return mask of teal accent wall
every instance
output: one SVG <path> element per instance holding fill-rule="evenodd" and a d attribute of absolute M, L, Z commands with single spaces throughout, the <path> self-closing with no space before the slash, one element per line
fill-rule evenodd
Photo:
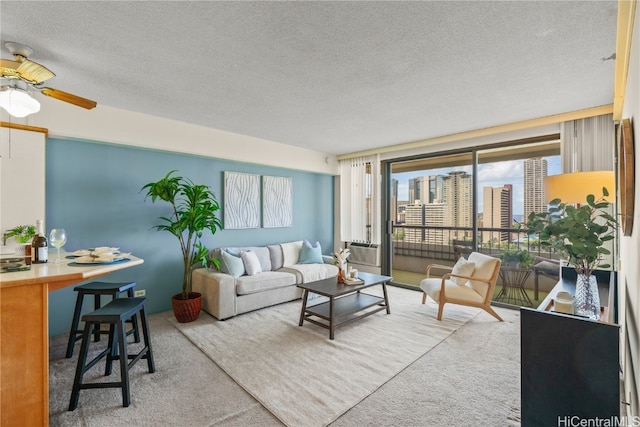
<path fill-rule="evenodd" d="M 151 203 L 140 190 L 146 183 L 158 180 L 171 170 L 198 183 L 210 185 L 223 207 L 223 171 L 230 171 L 292 178 L 293 188 L 293 226 L 285 228 L 230 230 L 221 230 L 213 236 L 209 233 L 205 235 L 204 242 L 209 247 L 263 245 L 305 239 L 320 242 L 325 255 L 333 252 L 334 204 L 334 176 L 261 165 L 86 141 L 55 139 L 49 138 L 46 147 L 46 229 L 65 228 L 69 237 L 64 249 L 68 251 L 99 246 L 116 246 L 143 259 L 145 264 L 113 273 L 101 279 L 111 281 L 137 281 L 137 289 L 145 289 L 149 313 L 171 310 L 170 297 L 181 291 L 182 272 L 183 268 L 179 243 L 175 237 L 166 232 L 159 232 L 152 228 L 159 216 L 170 215 L 169 206 L 162 202 Z M 68 333 L 76 297 L 73 286 L 49 293 L 49 336 Z M 85 312 L 92 308 L 92 301 L 85 301 Z M 55 248 L 50 248 L 50 259 L 56 256 Z"/>

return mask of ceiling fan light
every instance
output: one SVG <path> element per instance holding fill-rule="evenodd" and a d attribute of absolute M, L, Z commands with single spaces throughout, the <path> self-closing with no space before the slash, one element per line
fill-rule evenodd
<path fill-rule="evenodd" d="M 40 109 L 40 103 L 29 95 L 26 91 L 14 88 L 9 88 L 0 92 L 0 107 L 4 108 L 9 114 L 15 117 L 25 117 L 30 114 L 37 113 Z"/>

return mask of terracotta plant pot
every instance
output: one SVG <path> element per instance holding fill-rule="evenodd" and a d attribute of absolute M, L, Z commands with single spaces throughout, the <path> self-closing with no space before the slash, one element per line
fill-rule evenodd
<path fill-rule="evenodd" d="M 201 293 L 189 292 L 187 299 L 183 299 L 183 293 L 180 293 L 173 296 L 171 300 L 174 315 L 179 323 L 186 323 L 194 321 L 198 318 L 201 309 L 202 297 Z"/>

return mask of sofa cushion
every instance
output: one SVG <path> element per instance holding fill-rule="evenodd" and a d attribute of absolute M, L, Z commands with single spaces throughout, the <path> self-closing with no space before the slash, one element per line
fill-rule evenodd
<path fill-rule="evenodd" d="M 302 246 L 303 240 L 293 242 L 289 242 L 280 244 L 283 254 L 283 266 L 285 267 L 297 264 L 299 259 L 300 251 Z"/>
<path fill-rule="evenodd" d="M 298 264 L 312 264 L 323 263 L 322 253 L 320 243 L 316 242 L 312 247 L 311 243 L 305 240 L 301 247 L 299 259 Z"/>
<path fill-rule="evenodd" d="M 279 244 L 277 245 L 268 245 L 267 247 L 269 251 L 271 262 L 271 271 L 275 271 L 283 267 L 283 257 L 282 248 Z"/>
<path fill-rule="evenodd" d="M 295 264 L 297 265 L 286 266 L 279 270 L 279 272 L 287 272 L 295 275 L 296 284 L 305 283 L 309 283 L 315 281 L 337 276 L 338 270 L 337 266 L 329 264 Z"/>
<path fill-rule="evenodd" d="M 245 295 L 260 292 L 267 290 L 280 288 L 295 285 L 297 280 L 293 274 L 286 272 L 280 272 L 266 271 L 257 275 L 249 276 L 243 276 L 236 279 L 236 293 L 239 295 Z"/>
<path fill-rule="evenodd" d="M 245 270 L 248 276 L 252 276 L 262 272 L 261 266 L 257 256 L 254 251 L 243 251 L 241 254 L 242 262 L 243 260 Z"/>
<path fill-rule="evenodd" d="M 224 250 L 220 250 L 218 254 L 218 258 L 220 262 L 220 271 L 224 273 L 228 274 L 234 277 L 238 277 L 245 274 L 245 268 L 244 263 L 241 257 L 233 255 L 228 252 Z"/>
<path fill-rule="evenodd" d="M 243 251 L 253 251 L 258 258 L 262 271 L 268 271 L 272 270 L 270 255 L 268 248 L 266 246 L 262 247 L 254 247 L 228 247 L 224 249 L 239 256 Z"/>

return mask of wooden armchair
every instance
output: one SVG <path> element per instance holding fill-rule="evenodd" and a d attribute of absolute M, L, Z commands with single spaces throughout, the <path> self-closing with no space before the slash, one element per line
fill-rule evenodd
<path fill-rule="evenodd" d="M 472 252 L 467 260 L 460 258 L 454 267 L 445 266 L 434 264 L 427 266 L 426 273 L 427 277 L 420 282 L 420 287 L 423 291 L 422 304 L 426 302 L 427 295 L 439 304 L 437 319 L 441 320 L 445 302 L 482 308 L 497 319 L 503 321 L 490 305 L 501 265 L 500 259 L 476 252 Z M 431 269 L 449 270 L 450 272 L 445 274 L 440 278 L 431 278 Z"/>

